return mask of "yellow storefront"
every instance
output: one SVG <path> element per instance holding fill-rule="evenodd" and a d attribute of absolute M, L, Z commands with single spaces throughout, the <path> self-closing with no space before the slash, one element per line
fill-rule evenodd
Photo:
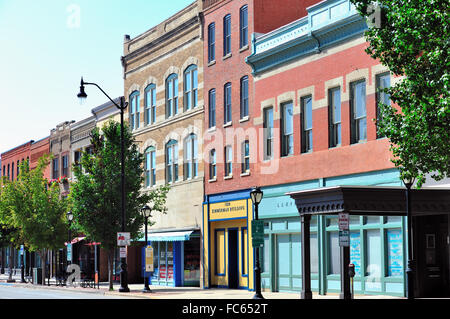
<path fill-rule="evenodd" d="M 204 203 L 203 228 L 203 235 L 204 286 L 205 288 L 214 287 L 220 287 L 234 289 L 243 289 L 254 290 L 253 281 L 253 271 L 254 267 L 253 252 L 249 235 L 251 232 L 251 221 L 253 217 L 252 203 L 248 196 L 249 192 L 237 192 L 232 194 L 220 195 L 208 195 L 208 201 Z"/>

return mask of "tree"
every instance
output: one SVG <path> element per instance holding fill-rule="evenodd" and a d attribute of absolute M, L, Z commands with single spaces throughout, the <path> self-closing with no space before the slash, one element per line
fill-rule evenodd
<path fill-rule="evenodd" d="M 21 243 L 31 251 L 36 251 L 45 262 L 48 250 L 56 250 L 64 247 L 64 244 L 68 230 L 66 215 L 68 208 L 68 199 L 60 196 L 60 189 L 58 184 L 53 184 L 49 186 L 47 180 L 43 175 L 43 171 L 49 164 L 51 156 L 45 155 L 39 159 L 37 167 L 30 171 L 28 161 L 20 163 L 20 173 L 16 181 L 5 181 L 5 186 L 2 193 L 2 204 L 0 210 L 2 213 L 2 220 L 7 227 L 15 230 L 10 236 L 10 240 L 15 243 L 16 249 Z M 42 273 L 42 282 L 45 283 L 46 271 L 45 264 Z"/>
<path fill-rule="evenodd" d="M 83 152 L 80 165 L 74 164 L 73 169 L 76 180 L 71 186 L 70 196 L 73 200 L 74 228 L 81 232 L 89 239 L 100 243 L 107 253 L 109 270 L 109 289 L 113 290 L 112 277 L 112 266 L 114 251 L 117 246 L 117 233 L 122 231 L 121 188 L 121 160 L 120 126 L 117 122 L 109 121 L 102 129 L 102 134 L 97 127 L 92 132 L 91 142 L 93 151 L 91 153 Z M 139 191 L 144 181 L 143 173 L 143 155 L 139 152 L 134 138 L 125 125 L 124 138 L 125 160 L 125 179 L 126 201 L 125 228 L 130 234 L 132 240 L 136 240 L 142 236 L 143 217 L 140 213 L 141 208 L 151 200 L 155 203 L 156 210 L 165 211 L 165 204 L 168 187 L 163 186 L 149 193 Z"/>
<path fill-rule="evenodd" d="M 404 77 L 400 82 L 386 90 L 395 106 L 380 104 L 381 116 L 379 124 L 379 134 L 384 135 L 390 139 L 393 162 L 399 168 L 402 179 L 417 178 L 419 188 L 425 180 L 425 174 L 431 173 L 435 181 L 449 176 L 450 166 L 450 129 L 449 84 L 450 6 L 448 0 L 378 0 L 379 6 L 373 6 L 371 0 L 351 0 L 362 15 L 368 18 L 378 17 L 375 26 L 366 31 L 366 39 L 369 44 L 365 52 L 389 68 L 394 75 Z"/>

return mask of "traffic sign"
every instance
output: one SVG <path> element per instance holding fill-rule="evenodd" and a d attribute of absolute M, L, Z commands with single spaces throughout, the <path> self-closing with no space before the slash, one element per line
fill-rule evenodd
<path fill-rule="evenodd" d="M 338 224 L 339 226 L 339 230 L 348 230 L 349 228 L 349 214 L 347 213 L 339 213 Z"/>
<path fill-rule="evenodd" d="M 350 234 L 349 230 L 341 230 L 343 231 L 339 231 L 339 246 L 344 247 L 349 247 L 350 245 Z"/>
<path fill-rule="evenodd" d="M 120 258 L 126 258 L 127 256 L 127 247 L 120 247 Z"/>
<path fill-rule="evenodd" d="M 262 220 L 252 220 L 252 247 L 262 247 L 264 244 L 264 221 Z"/>
<path fill-rule="evenodd" d="M 129 246 L 130 244 L 130 233 L 128 232 L 118 232 L 117 235 L 117 244 L 119 247 L 122 246 Z"/>

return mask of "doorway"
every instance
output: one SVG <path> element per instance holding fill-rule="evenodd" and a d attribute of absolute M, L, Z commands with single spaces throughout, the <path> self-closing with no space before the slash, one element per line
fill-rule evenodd
<path fill-rule="evenodd" d="M 235 289 L 239 288 L 238 258 L 238 253 L 239 249 L 238 242 L 238 229 L 234 228 L 232 229 L 228 229 L 228 287 L 231 289 Z"/>

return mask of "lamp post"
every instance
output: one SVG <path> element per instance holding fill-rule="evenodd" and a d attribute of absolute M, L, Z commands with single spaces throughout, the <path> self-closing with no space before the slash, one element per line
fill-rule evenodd
<path fill-rule="evenodd" d="M 25 278 L 25 267 L 24 265 L 25 261 L 25 256 L 24 258 L 25 251 L 24 246 L 23 244 L 20 250 L 21 260 L 21 283 L 26 283 Z"/>
<path fill-rule="evenodd" d="M 123 123 L 124 111 L 127 107 L 128 103 L 124 101 L 124 97 L 120 97 L 120 106 L 116 103 L 102 90 L 100 86 L 95 83 L 84 82 L 81 77 L 80 91 L 77 96 L 81 102 L 88 97 L 84 90 L 84 85 L 93 85 L 97 87 L 120 111 L 121 145 L 121 202 L 122 220 L 121 231 L 125 233 L 125 165 L 124 142 L 124 127 Z M 127 270 L 126 257 L 121 257 L 120 285 L 119 292 L 129 292 L 128 282 L 127 277 Z"/>
<path fill-rule="evenodd" d="M 67 212 L 66 216 L 69 223 L 68 232 L 68 242 L 67 246 L 68 248 L 70 244 L 70 250 L 72 255 L 72 248 L 71 243 L 72 239 L 71 230 L 71 225 L 74 217 L 72 212 L 70 211 L 68 212 Z M 71 262 L 72 258 L 69 259 L 71 260 L 67 259 L 68 263 L 68 265 L 72 263 Z"/>
<path fill-rule="evenodd" d="M 261 273 L 259 253 L 260 248 L 259 246 L 255 248 L 255 256 L 256 260 L 254 272 L 255 282 L 255 294 L 252 299 L 264 299 L 264 298 L 261 293 Z M 250 191 L 250 196 L 255 208 L 254 209 L 255 214 L 254 216 L 254 220 L 258 221 L 258 206 L 262 199 L 263 195 L 263 193 L 259 187 L 255 187 Z"/>
<path fill-rule="evenodd" d="M 413 253 L 414 255 L 413 244 L 413 228 L 412 224 L 411 201 L 411 188 L 414 182 L 414 178 L 410 178 L 408 179 L 404 179 L 403 182 L 406 188 L 406 193 L 405 191 L 406 199 L 406 206 L 408 234 L 408 260 L 406 272 L 407 278 L 407 299 L 414 299 L 414 283 L 415 263 Z"/>
<path fill-rule="evenodd" d="M 141 210 L 142 215 L 144 216 L 145 222 L 145 247 L 147 247 L 148 243 L 148 236 L 147 232 L 148 224 L 148 219 L 151 215 L 151 211 L 152 211 L 151 207 L 147 205 L 145 205 Z M 142 292 L 147 293 L 151 292 L 150 288 L 149 287 L 149 278 L 145 275 L 146 269 L 144 269 L 144 288 Z"/>

